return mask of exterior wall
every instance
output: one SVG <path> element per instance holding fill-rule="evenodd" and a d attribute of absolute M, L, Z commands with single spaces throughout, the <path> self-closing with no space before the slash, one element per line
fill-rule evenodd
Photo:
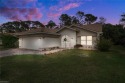
<path fill-rule="evenodd" d="M 76 31 L 71 30 L 66 28 L 66 29 L 63 30 L 59 32 L 61 35 L 60 39 L 61 41 L 61 47 L 64 47 L 62 46 L 63 40 L 62 42 L 62 37 L 66 35 L 69 37 L 70 42 L 70 46 L 68 47 L 73 48 L 74 46 L 75 44 L 76 46 Z"/>
<path fill-rule="evenodd" d="M 60 47 L 60 42 L 59 38 L 55 38 L 43 37 L 45 38 L 41 37 L 27 37 L 23 38 L 19 38 L 19 48 L 33 49 L 37 49 L 35 50 L 43 48 L 56 47 Z"/>
<path fill-rule="evenodd" d="M 92 36 L 92 46 L 90 45 L 91 46 L 85 45 L 84 44 L 83 49 L 91 50 L 95 49 L 96 44 L 97 40 L 96 42 L 97 38 L 97 33 L 91 32 L 86 30 L 80 29 L 80 32 L 77 33 L 77 44 L 81 44 L 81 36 Z"/>

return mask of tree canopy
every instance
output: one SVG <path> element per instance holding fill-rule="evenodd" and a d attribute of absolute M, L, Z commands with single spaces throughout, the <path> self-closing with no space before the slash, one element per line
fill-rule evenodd
<path fill-rule="evenodd" d="M 44 27 L 44 25 L 38 21 L 12 21 L 14 22 L 9 22 L 5 23 L 0 26 L 0 30 L 3 31 L 4 30 L 8 33 L 20 32 L 24 31 L 35 28 Z"/>
<path fill-rule="evenodd" d="M 96 21 L 97 19 L 97 17 L 91 14 L 85 14 L 85 22 L 86 24 L 90 24 Z"/>
<path fill-rule="evenodd" d="M 49 28 L 52 28 L 57 25 L 56 24 L 54 21 L 50 20 L 46 26 Z"/>
<path fill-rule="evenodd" d="M 60 21 L 60 25 L 62 26 L 66 25 L 64 26 L 67 26 L 71 25 L 71 17 L 67 14 L 62 14 L 59 19 Z"/>
<path fill-rule="evenodd" d="M 105 24 L 106 20 L 107 19 L 103 17 L 99 17 L 99 22 L 97 23 L 104 24 Z"/>
<path fill-rule="evenodd" d="M 97 17 L 92 14 L 86 14 L 83 12 L 82 11 L 78 11 L 76 14 L 76 16 L 71 16 L 67 14 L 62 14 L 59 19 L 60 21 L 60 25 L 63 25 L 68 26 L 72 24 L 90 24 L 94 23 L 97 19 Z M 101 21 L 105 21 L 105 18 L 104 20 L 101 18 L 100 17 Z"/>
<path fill-rule="evenodd" d="M 81 11 L 78 11 L 76 14 L 77 19 L 78 19 L 80 24 L 83 24 L 84 23 L 84 19 L 85 13 Z"/>
<path fill-rule="evenodd" d="M 125 14 L 124 12 L 121 16 L 120 23 L 123 25 L 125 25 Z"/>
<path fill-rule="evenodd" d="M 107 39 L 110 39 L 114 44 L 118 44 L 122 45 L 120 44 L 125 45 L 125 42 L 122 41 L 125 41 L 125 30 L 122 25 L 114 25 L 110 24 L 106 24 L 104 25 L 103 26 L 103 37 Z"/>

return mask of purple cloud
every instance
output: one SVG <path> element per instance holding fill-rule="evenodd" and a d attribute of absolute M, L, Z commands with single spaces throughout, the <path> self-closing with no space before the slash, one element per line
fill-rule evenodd
<path fill-rule="evenodd" d="M 57 17 L 61 15 L 61 13 L 57 12 L 59 13 L 53 13 L 51 12 L 47 14 L 49 18 L 50 17 L 53 18 Z"/>
<path fill-rule="evenodd" d="M 64 2 L 60 1 L 58 5 L 54 6 L 52 6 L 48 9 L 50 9 L 50 12 L 46 15 L 49 17 L 54 18 L 60 16 L 61 14 L 62 13 L 69 10 L 73 8 L 79 7 L 81 4 L 79 3 L 70 3 L 66 4 L 66 2 Z M 71 2 L 73 0 L 68 0 Z M 57 13 L 52 13 L 52 12 L 56 12 Z M 64 4 L 65 4 L 65 5 L 64 6 Z"/>
<path fill-rule="evenodd" d="M 16 8 L 14 7 L 18 8 L 16 7 L 21 8 L 28 7 L 29 4 L 30 6 L 35 7 L 37 5 L 35 5 L 38 0 L 0 0 L 0 4 L 4 6 L 2 7 Z"/>
<path fill-rule="evenodd" d="M 42 13 L 41 13 L 39 8 L 36 7 L 36 2 L 39 0 L 20 0 L 22 1 L 14 0 L 1 0 L 0 4 L 2 4 L 2 6 L 0 6 L 0 15 L 8 19 L 13 20 L 27 20 L 40 19 L 42 17 Z"/>
<path fill-rule="evenodd" d="M 61 8 L 59 8 L 59 11 L 64 11 L 69 10 L 73 8 L 79 7 L 80 5 L 80 3 L 70 3 Z"/>
<path fill-rule="evenodd" d="M 15 20 L 26 20 L 39 19 L 42 17 L 42 13 L 40 12 L 38 8 L 0 8 L 0 10 L 3 12 L 0 12 L 0 13 L 2 16 L 8 18 L 6 19 Z"/>

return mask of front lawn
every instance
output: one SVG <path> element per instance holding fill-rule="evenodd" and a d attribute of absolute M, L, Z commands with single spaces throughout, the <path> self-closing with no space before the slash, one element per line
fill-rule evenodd
<path fill-rule="evenodd" d="M 44 56 L 38 55 L 29 55 L 13 56 L 0 58 L 1 59 L 0 63 L 1 68 L 0 79 L 2 81 L 9 81 L 9 83 L 125 83 L 125 48 L 123 48 L 119 46 L 115 47 L 113 47 L 113 49 L 109 52 L 90 51 L 76 50 L 78 49 L 69 50 L 57 53 Z"/>

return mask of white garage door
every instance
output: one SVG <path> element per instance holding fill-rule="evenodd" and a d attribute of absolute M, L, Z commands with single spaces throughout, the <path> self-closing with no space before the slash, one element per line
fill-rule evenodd
<path fill-rule="evenodd" d="M 38 38 L 25 38 L 24 41 L 24 48 L 31 49 L 39 49 L 40 47 L 39 43 L 40 45 L 40 39 Z"/>

